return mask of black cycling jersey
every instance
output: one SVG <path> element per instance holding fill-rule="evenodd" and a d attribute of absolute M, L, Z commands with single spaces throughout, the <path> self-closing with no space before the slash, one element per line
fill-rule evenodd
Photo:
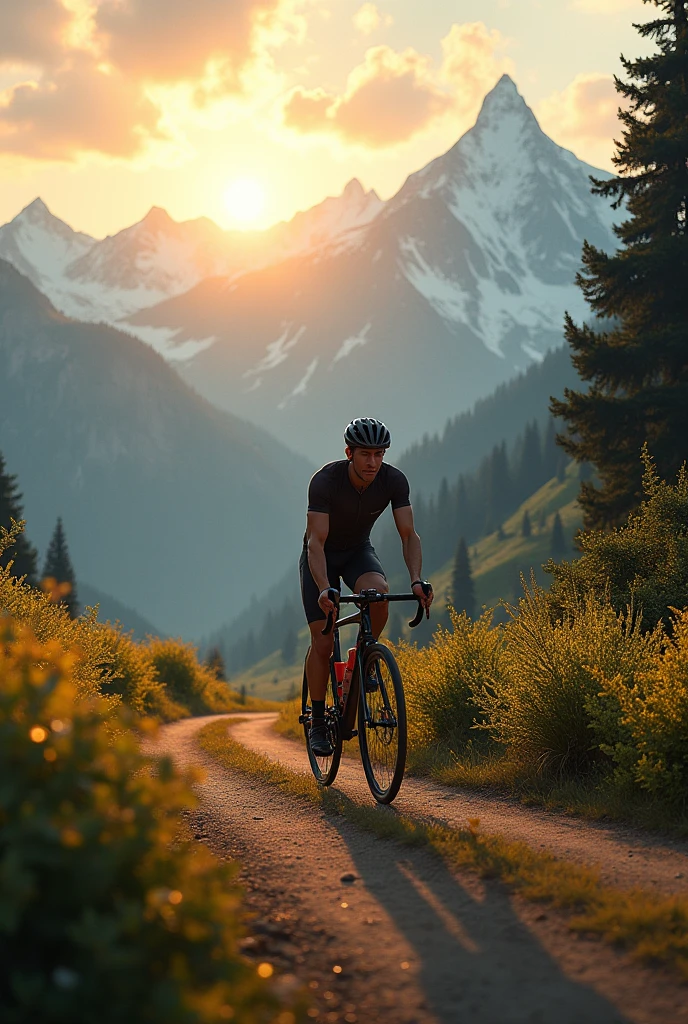
<path fill-rule="evenodd" d="M 325 545 L 325 551 L 342 551 L 356 547 L 367 542 L 374 522 L 391 502 L 392 510 L 410 505 L 408 481 L 404 474 L 394 466 L 384 463 L 372 483 L 360 494 L 349 479 L 349 464 L 347 460 L 340 460 L 326 465 L 315 474 L 310 482 L 308 494 L 308 511 L 327 513 L 329 517 L 329 530 Z"/>

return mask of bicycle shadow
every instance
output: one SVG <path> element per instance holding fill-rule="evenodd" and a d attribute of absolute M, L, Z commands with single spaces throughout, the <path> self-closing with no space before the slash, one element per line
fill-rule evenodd
<path fill-rule="evenodd" d="M 411 848 L 383 838 L 371 848 L 370 839 L 344 820 L 329 818 L 349 849 L 362 885 L 374 895 L 412 951 L 409 958 L 428 1010 L 443 1024 L 465 1021 L 475 1024 L 623 1024 L 629 1019 L 592 988 L 567 976 L 514 910 L 510 896 L 502 884 L 493 880 L 464 884 L 448 868 L 439 856 L 426 848 Z M 376 949 L 382 948 L 383 935 L 371 937 Z M 355 887 L 350 887 L 348 899 L 355 900 Z M 393 969 L 387 983 L 394 986 Z M 390 809 L 380 809 L 380 813 L 395 813 Z M 387 869 L 381 873 L 381 859 Z M 594 960 L 594 951 L 586 955 Z"/>

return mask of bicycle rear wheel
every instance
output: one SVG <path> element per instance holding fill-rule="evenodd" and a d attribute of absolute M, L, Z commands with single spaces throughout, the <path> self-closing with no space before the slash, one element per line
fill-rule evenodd
<path fill-rule="evenodd" d="M 311 718 L 311 709 L 309 703 L 309 695 L 305 664 L 304 669 L 302 689 L 302 714 L 301 718 L 303 725 L 309 762 L 315 778 L 322 786 L 330 786 L 334 781 L 340 765 L 342 750 L 342 741 L 338 715 L 335 705 L 331 676 L 329 680 L 325 698 L 325 722 L 333 749 L 333 753 L 329 757 L 318 756 L 312 750 L 309 742 Z"/>
<path fill-rule="evenodd" d="M 360 748 L 364 771 L 372 794 L 379 803 L 390 803 L 398 793 L 404 775 L 407 746 L 407 724 L 405 700 L 401 676 L 396 662 L 390 650 L 381 644 L 373 644 L 366 649 L 363 661 L 363 675 L 360 688 L 358 730 Z"/>

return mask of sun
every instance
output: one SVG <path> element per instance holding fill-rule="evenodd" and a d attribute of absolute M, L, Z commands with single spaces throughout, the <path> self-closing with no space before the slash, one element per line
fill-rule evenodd
<path fill-rule="evenodd" d="M 266 203 L 266 193 L 262 184 L 258 179 L 245 177 L 247 178 L 238 178 L 229 183 L 224 193 L 224 203 L 232 218 L 245 224 L 249 224 L 257 220 L 264 210 Z"/>

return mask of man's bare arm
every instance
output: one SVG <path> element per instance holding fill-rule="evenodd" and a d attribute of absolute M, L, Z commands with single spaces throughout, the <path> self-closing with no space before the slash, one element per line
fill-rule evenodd
<path fill-rule="evenodd" d="M 420 538 L 415 530 L 412 506 L 405 506 L 393 511 L 394 520 L 401 539 L 403 556 L 412 582 L 422 578 L 422 551 Z M 433 598 L 432 592 L 427 597 L 423 592 L 421 587 L 418 585 L 412 590 L 425 607 L 429 607 Z"/>
<path fill-rule="evenodd" d="M 321 595 L 319 602 L 320 607 L 326 612 L 336 609 L 334 605 L 323 593 L 330 587 L 327 571 L 327 565 L 324 547 L 329 531 L 329 515 L 325 513 L 308 511 L 307 516 L 307 553 L 309 569 Z"/>

